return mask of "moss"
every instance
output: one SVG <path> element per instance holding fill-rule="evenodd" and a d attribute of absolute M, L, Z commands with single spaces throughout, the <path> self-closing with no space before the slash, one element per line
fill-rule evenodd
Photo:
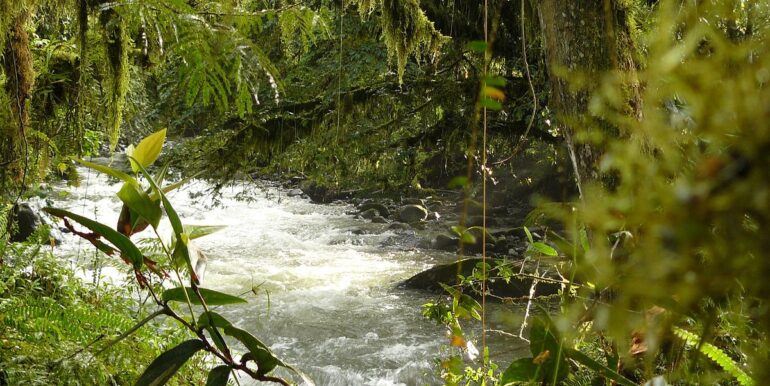
<path fill-rule="evenodd" d="M 115 149 L 119 138 L 122 119 L 129 82 L 128 48 L 129 40 L 127 36 L 125 22 L 118 13 L 111 9 L 101 12 L 100 18 L 106 42 L 106 53 L 108 61 L 108 77 L 107 81 L 109 93 L 108 98 L 108 131 L 111 151 Z"/>
<path fill-rule="evenodd" d="M 409 56 L 413 56 L 420 61 L 424 56 L 434 56 L 439 54 L 441 48 L 448 39 L 437 31 L 433 24 L 421 9 L 417 0 L 382 0 L 382 14 L 381 18 L 384 40 L 390 55 L 396 57 L 399 81 L 402 82 L 407 61 Z M 368 7 L 372 7 L 370 3 L 365 3 Z"/>

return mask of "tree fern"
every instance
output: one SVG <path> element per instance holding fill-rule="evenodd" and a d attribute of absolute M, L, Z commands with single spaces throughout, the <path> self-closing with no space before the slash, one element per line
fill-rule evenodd
<path fill-rule="evenodd" d="M 673 332 L 676 336 L 685 342 L 689 347 L 697 347 L 700 352 L 716 363 L 728 373 L 737 379 L 740 384 L 744 386 L 750 386 L 754 385 L 754 380 L 745 372 L 741 369 L 739 364 L 727 355 L 724 351 L 710 343 L 702 342 L 701 338 L 695 334 L 680 328 L 674 327 Z"/>

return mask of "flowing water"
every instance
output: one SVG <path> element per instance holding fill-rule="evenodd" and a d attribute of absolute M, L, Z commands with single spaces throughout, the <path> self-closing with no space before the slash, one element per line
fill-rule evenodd
<path fill-rule="evenodd" d="M 446 353 L 445 330 L 421 316 L 421 305 L 433 298 L 431 294 L 395 288 L 396 283 L 434 264 L 454 260 L 454 255 L 413 248 L 417 236 L 411 231 L 402 231 L 398 234 L 386 229 L 387 225 L 372 224 L 345 214 L 353 208 L 345 204 L 318 205 L 299 197 L 286 197 L 281 190 L 266 184 L 247 184 L 225 189 L 218 205 L 214 205 L 210 196 L 201 193 L 210 187 L 202 182 L 194 182 L 169 197 L 185 223 L 227 226 L 226 230 L 195 240 L 208 257 L 208 265 L 202 286 L 233 294 L 243 294 L 258 286 L 258 295 L 248 294 L 249 304 L 223 307 L 220 311 L 236 325 L 253 333 L 288 362 L 296 364 L 319 385 L 413 385 L 436 384 L 434 359 Z M 114 194 L 120 186 L 95 173 L 83 170 L 82 187 L 69 191 L 70 195 L 54 204 L 111 225 L 117 221 L 120 203 Z M 66 235 L 61 253 L 76 257 L 83 264 L 85 255 L 93 255 L 91 245 L 71 235 Z M 117 265 L 100 270 L 103 276 L 119 276 L 128 268 Z"/>

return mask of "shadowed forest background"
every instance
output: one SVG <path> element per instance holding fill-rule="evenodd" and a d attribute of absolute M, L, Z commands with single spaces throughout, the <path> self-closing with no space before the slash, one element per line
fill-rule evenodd
<path fill-rule="evenodd" d="M 206 182 L 205 197 L 219 197 L 234 184 L 265 180 L 314 202 L 355 204 L 359 218 L 421 232 L 442 228 L 445 233 L 415 247 L 455 252 L 458 260 L 404 282 L 439 293 L 417 311 L 447 330 L 436 337 L 445 347 L 424 383 L 458 385 L 561 384 L 580 385 L 763 384 L 770 380 L 769 238 L 764 236 L 770 217 L 770 2 L 749 0 L 591 1 L 525 0 L 369 0 L 313 1 L 221 0 L 0 0 L 0 384 L 236 384 L 234 378 L 281 384 L 312 384 L 301 363 L 289 364 L 274 353 L 266 339 L 223 317 L 216 307 L 246 302 L 239 296 L 204 287 L 196 263 L 202 260 L 191 240 L 225 229 L 189 226 L 170 193 L 189 180 Z M 88 186 L 84 170 L 100 172 L 120 184 L 117 227 L 53 206 L 54 185 Z M 55 252 L 52 229 L 64 230 L 94 245 L 106 259 L 124 260 L 124 286 L 100 286 L 80 280 Z M 36 197 L 45 202 L 43 227 L 26 233 L 21 219 Z M 519 306 L 510 320 L 489 327 L 488 307 Z M 506 338 L 524 342 L 530 353 L 514 356 L 496 350 L 508 344 Z M 158 232 L 162 219 L 170 224 L 170 241 Z"/>

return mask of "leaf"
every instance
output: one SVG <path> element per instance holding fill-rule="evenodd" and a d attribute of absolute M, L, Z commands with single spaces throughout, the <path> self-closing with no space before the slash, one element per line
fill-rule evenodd
<path fill-rule="evenodd" d="M 226 386 L 230 375 L 231 367 L 224 365 L 213 368 L 209 373 L 207 379 L 206 386 Z"/>
<path fill-rule="evenodd" d="M 531 233 L 527 227 L 525 225 L 523 228 L 527 237 L 528 240 L 530 244 L 533 244 L 534 242 L 533 237 Z"/>
<path fill-rule="evenodd" d="M 166 129 L 162 129 L 144 138 L 135 148 L 131 154 L 129 154 L 129 159 L 131 163 L 132 170 L 135 172 L 139 171 L 139 165 L 140 165 L 146 168 L 153 164 L 159 156 L 166 138 Z"/>
<path fill-rule="evenodd" d="M 587 233 L 585 229 L 581 229 L 579 233 L 579 235 L 581 246 L 585 252 L 589 251 L 590 247 L 590 244 L 588 238 Z"/>
<path fill-rule="evenodd" d="M 468 178 L 465 176 L 456 176 L 450 180 L 447 186 L 450 189 L 460 188 L 465 187 L 468 183 Z"/>
<path fill-rule="evenodd" d="M 147 179 L 153 189 L 154 193 L 158 195 L 162 202 L 169 220 L 175 233 L 176 241 L 173 253 L 173 258 L 184 262 L 187 267 L 192 282 L 199 285 L 199 280 L 192 265 L 187 244 L 189 238 L 184 231 L 182 223 L 177 213 L 163 192 L 146 169 L 142 165 L 137 163 L 139 169 Z"/>
<path fill-rule="evenodd" d="M 539 359 L 540 372 L 543 372 L 544 379 L 551 380 L 560 381 L 567 377 L 569 369 L 563 349 L 561 340 L 556 335 L 551 324 L 541 318 L 535 318 L 532 323 L 530 334 L 530 350 L 533 356 Z M 547 354 L 543 355 L 547 350 Z"/>
<path fill-rule="evenodd" d="M 493 110 L 497 111 L 502 109 L 502 104 L 496 100 L 492 99 L 488 97 L 482 97 L 479 102 L 481 106 L 491 110 Z"/>
<path fill-rule="evenodd" d="M 613 381 L 621 385 L 630 386 L 634 386 L 637 384 L 630 380 L 609 367 L 598 362 L 580 351 L 572 349 L 566 349 L 565 354 L 570 358 L 582 364 L 600 375 Z"/>
<path fill-rule="evenodd" d="M 184 229 L 190 240 L 191 240 L 206 236 L 224 229 L 227 227 L 225 226 L 197 225 L 191 225 L 187 224 L 189 225 L 184 225 Z"/>
<path fill-rule="evenodd" d="M 487 43 L 483 41 L 479 40 L 475 40 L 468 43 L 466 46 L 467 49 L 472 51 L 481 52 L 485 52 L 487 48 Z"/>
<path fill-rule="evenodd" d="M 198 327 L 214 327 L 223 328 L 232 324 L 229 321 L 221 315 L 212 311 L 202 312 L 198 319 Z"/>
<path fill-rule="evenodd" d="M 554 257 L 558 256 L 558 252 L 552 247 L 542 242 L 536 242 L 531 244 L 532 247 L 539 252 L 545 255 L 549 256 Z"/>
<path fill-rule="evenodd" d="M 42 209 L 51 215 L 62 218 L 69 218 L 75 221 L 89 229 L 93 232 L 103 237 L 121 251 L 122 255 L 132 263 L 135 269 L 139 269 L 142 265 L 145 257 L 132 241 L 126 236 L 103 224 L 68 211 L 56 208 L 47 207 Z"/>
<path fill-rule="evenodd" d="M 279 359 L 274 356 L 267 347 L 258 339 L 246 331 L 228 324 L 223 330 L 225 334 L 238 340 L 243 343 L 252 355 L 251 359 L 255 361 L 258 367 L 257 375 L 265 375 L 279 365 L 286 367 Z"/>
<path fill-rule="evenodd" d="M 103 173 L 111 176 L 131 184 L 137 187 L 140 186 L 137 180 L 131 176 L 119 170 L 102 165 L 97 164 L 87 161 L 79 159 L 74 160 L 84 166 Z"/>
<path fill-rule="evenodd" d="M 490 76 L 488 75 L 484 77 L 484 85 L 489 86 L 503 87 L 507 84 L 507 80 L 504 77 L 500 76 Z"/>
<path fill-rule="evenodd" d="M 204 343 L 200 340 L 196 339 L 192 339 L 184 342 L 160 355 L 151 363 L 140 377 L 135 384 L 137 386 L 149 386 L 164 385 L 182 366 L 183 364 L 197 352 L 205 347 Z"/>
<path fill-rule="evenodd" d="M 500 90 L 494 87 L 487 86 L 483 86 L 485 87 L 482 87 L 482 95 L 498 101 L 501 101 L 505 99 L 505 94 Z"/>
<path fill-rule="evenodd" d="M 741 369 L 739 365 L 720 348 L 702 340 L 698 335 L 677 327 L 673 327 L 673 334 L 685 342 L 688 346 L 697 348 L 704 355 L 716 363 L 728 373 L 737 379 L 739 384 L 743 386 L 752 386 L 756 383 L 748 374 Z"/>
<path fill-rule="evenodd" d="M 124 204 L 132 211 L 146 220 L 153 228 L 157 228 L 162 216 L 159 201 L 153 201 L 144 191 L 129 183 L 124 183 L 117 195 Z M 133 229 L 137 221 L 132 216 L 131 223 Z"/>
<path fill-rule="evenodd" d="M 239 297 L 204 288 L 198 288 L 201 296 L 207 305 L 221 305 L 243 303 L 247 303 L 247 301 Z M 192 304 L 200 305 L 201 303 L 200 299 L 196 296 L 194 291 L 189 287 L 176 287 L 164 291 L 161 296 L 164 301 L 173 301 L 186 302 L 185 289 Z"/>
<path fill-rule="evenodd" d="M 538 370 L 538 366 L 534 364 L 533 359 L 534 358 L 529 357 L 525 358 L 521 358 L 512 362 L 502 374 L 500 382 L 502 386 L 513 384 L 519 382 L 529 382 L 542 381 L 543 377 L 543 372 Z"/>

